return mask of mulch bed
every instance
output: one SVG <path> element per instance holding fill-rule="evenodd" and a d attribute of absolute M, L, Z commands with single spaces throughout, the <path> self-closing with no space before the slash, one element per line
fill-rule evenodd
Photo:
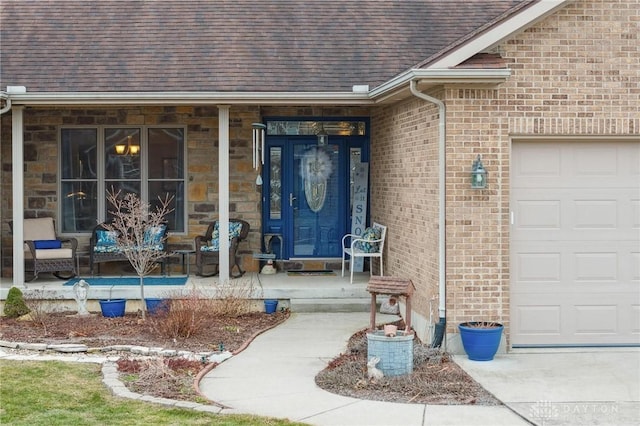
<path fill-rule="evenodd" d="M 143 322 L 137 314 L 129 314 L 120 318 L 105 318 L 99 315 L 80 317 L 66 313 L 52 313 L 42 317 L 41 321 L 24 321 L 0 317 L 0 340 L 52 344 L 67 343 L 81 343 L 93 348 L 117 345 L 137 345 L 198 352 L 214 352 L 223 347 L 233 353 L 241 350 L 260 333 L 288 319 L 289 313 L 280 311 L 273 314 L 254 313 L 233 317 L 207 316 L 196 334 L 187 338 L 167 338 L 158 334 L 154 318 Z M 445 353 L 422 344 L 418 339 L 414 340 L 414 365 L 412 374 L 398 377 L 385 377 L 376 381 L 367 378 L 367 353 L 366 330 L 353 335 L 348 344 L 348 350 L 334 359 L 316 378 L 317 385 L 332 393 L 363 399 L 409 403 L 446 404 L 501 405 L 500 401 L 479 385 Z M 118 363 L 121 379 L 129 389 L 135 392 L 166 398 L 207 403 L 195 390 L 194 379 L 202 369 L 216 366 L 197 360 L 141 357 L 126 353 L 122 355 Z M 395 324 L 400 328 L 405 328 L 401 320 Z"/>
<path fill-rule="evenodd" d="M 157 327 L 153 317 L 144 322 L 137 314 L 127 314 L 123 317 L 105 318 L 98 314 L 80 317 L 67 313 L 48 313 L 41 322 L 0 317 L 0 336 L 2 340 L 52 344 L 71 343 L 78 343 L 93 347 L 103 347 L 115 345 L 139 345 L 197 352 L 207 352 L 218 351 L 221 345 L 227 350 L 233 352 L 237 350 L 256 333 L 279 324 L 288 317 L 288 312 L 277 312 L 273 314 L 251 313 L 236 317 L 223 317 L 212 315 L 200 319 L 199 332 L 188 338 L 176 338 L 164 337 L 156 331 Z"/>
<path fill-rule="evenodd" d="M 334 359 L 316 378 L 316 383 L 319 387 L 336 394 L 362 399 L 408 403 L 419 403 L 441 405 L 503 405 L 500 401 L 482 387 L 451 359 L 448 354 L 423 344 L 416 338 L 414 342 L 413 363 L 413 372 L 407 375 L 392 377 L 384 377 L 379 380 L 369 379 L 367 373 L 367 345 L 366 330 L 362 330 L 350 338 L 347 351 Z M 400 330 L 405 327 L 403 321 L 394 323 Z"/>

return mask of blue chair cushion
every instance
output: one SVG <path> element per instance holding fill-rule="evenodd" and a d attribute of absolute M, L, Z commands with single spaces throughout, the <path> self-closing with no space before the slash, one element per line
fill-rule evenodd
<path fill-rule="evenodd" d="M 203 251 L 210 251 L 212 252 L 219 251 L 220 244 L 219 243 L 219 222 L 216 222 L 212 234 L 212 238 L 208 246 L 205 246 L 200 249 Z M 238 222 L 229 222 L 229 241 L 240 236 L 242 228 L 242 223 Z"/>
<path fill-rule="evenodd" d="M 119 253 L 122 251 L 115 245 L 97 245 L 95 246 L 94 247 L 94 252 L 97 253 Z"/>
<path fill-rule="evenodd" d="M 368 227 L 359 238 L 360 238 L 366 241 L 357 241 L 354 246 L 354 248 L 362 252 L 369 253 L 375 253 L 379 251 L 379 242 L 367 242 L 381 239 L 381 233 L 380 229 L 372 227 Z"/>
<path fill-rule="evenodd" d="M 58 249 L 62 247 L 62 245 L 61 241 L 57 240 L 34 240 L 33 243 L 34 243 L 35 249 Z"/>

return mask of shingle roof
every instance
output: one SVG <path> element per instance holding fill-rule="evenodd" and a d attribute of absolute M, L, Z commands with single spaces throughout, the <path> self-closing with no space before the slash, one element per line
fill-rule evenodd
<path fill-rule="evenodd" d="M 352 86 L 366 84 L 373 88 L 430 57 L 493 21 L 501 20 L 509 11 L 531 0 L 372 0 L 289 0 L 89 1 L 42 1 L 13 0 L 0 2 L 0 87 L 23 85 L 30 91 L 121 91 L 280 91 L 285 92 L 350 91 Z"/>

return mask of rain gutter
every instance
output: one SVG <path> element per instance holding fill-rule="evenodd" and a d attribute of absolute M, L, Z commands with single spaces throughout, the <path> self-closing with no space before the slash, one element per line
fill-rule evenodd
<path fill-rule="evenodd" d="M 511 70 L 507 68 L 491 69 L 410 69 L 398 75 L 381 85 L 369 91 L 369 95 L 377 104 L 404 90 L 411 81 L 415 81 L 423 85 L 435 86 L 440 85 L 451 84 L 480 85 L 495 86 L 505 81 L 511 74 Z"/>
<path fill-rule="evenodd" d="M 11 100 L 8 95 L 5 91 L 1 91 L 0 94 L 0 99 L 5 101 L 5 106 L 1 109 L 0 110 L 0 115 L 1 115 L 7 112 L 11 109 L 11 104 L 12 106 Z"/>
<path fill-rule="evenodd" d="M 160 105 L 217 105 L 221 104 L 232 105 L 248 104 L 273 105 L 302 105 L 317 104 L 338 105 L 373 104 L 367 92 L 203 92 L 181 92 L 34 92 L 10 94 L 14 105 L 43 106 L 54 105 L 58 106 L 65 105 L 143 105 L 147 104 Z"/>

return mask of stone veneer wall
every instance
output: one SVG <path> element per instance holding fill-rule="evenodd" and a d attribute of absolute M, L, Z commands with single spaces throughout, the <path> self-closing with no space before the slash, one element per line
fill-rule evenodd
<path fill-rule="evenodd" d="M 188 226 L 186 234 L 171 235 L 169 242 L 172 246 L 192 247 L 195 236 L 204 233 L 210 221 L 218 217 L 218 111 L 217 107 L 187 106 L 142 106 L 117 108 L 27 108 L 24 113 L 24 147 L 25 217 L 57 216 L 57 185 L 59 127 L 64 126 L 121 125 L 125 126 L 166 124 L 187 127 L 186 137 L 187 153 L 187 204 Z M 260 192 L 255 183 L 255 175 L 252 171 L 251 140 L 252 136 L 251 122 L 260 121 L 259 107 L 233 107 L 230 112 L 230 217 L 239 217 L 251 223 L 251 231 L 247 242 L 241 245 L 244 266 L 249 270 L 257 270 L 257 264 L 250 254 L 260 248 Z M 7 221 L 11 220 L 11 198 L 5 197 L 0 200 L 2 212 L 2 276 L 11 276 L 12 262 L 12 244 Z M 4 193 L 11 193 L 11 114 L 2 116 L 2 185 Z M 89 235 L 78 236 L 80 249 L 88 245 Z"/>
<path fill-rule="evenodd" d="M 497 89 L 475 89 L 450 86 L 441 93 L 431 93 L 445 102 L 447 109 L 447 332 L 454 332 L 458 323 L 470 319 L 488 318 L 501 321 L 508 327 L 510 317 L 509 288 L 509 180 L 511 145 L 514 139 L 532 137 L 571 137 L 584 140 L 595 137 L 640 136 L 640 14 L 637 1 L 606 2 L 595 0 L 574 2 L 496 48 L 508 62 L 513 75 Z M 414 304 L 417 314 L 429 319 L 428 302 L 437 292 L 437 216 L 435 144 L 437 139 L 435 107 L 420 100 L 412 99 L 376 111 L 373 117 L 372 218 L 389 224 L 390 242 L 386 273 L 412 279 L 418 288 Z M 476 154 L 480 154 L 489 174 L 487 190 L 471 190 L 469 182 L 470 169 Z M 418 161 L 417 155 L 431 156 Z"/>
<path fill-rule="evenodd" d="M 193 247 L 194 236 L 204 234 L 210 221 L 218 217 L 218 110 L 216 106 L 142 106 L 138 107 L 44 108 L 27 108 L 24 113 L 24 141 L 25 217 L 57 216 L 57 185 L 59 127 L 64 126 L 169 125 L 186 126 L 187 164 L 187 202 L 188 227 L 186 234 L 172 235 L 168 242 L 174 247 Z M 232 106 L 230 110 L 230 216 L 246 220 L 252 225 L 248 240 L 240 246 L 244 269 L 257 272 L 258 266 L 251 253 L 260 250 L 261 226 L 260 189 L 255 183 L 256 173 L 252 167 L 252 123 L 262 121 L 262 116 L 298 116 L 302 117 L 323 116 L 369 116 L 368 108 L 336 107 L 282 107 Z M 0 160 L 2 164 L 0 188 L 3 194 L 11 194 L 12 169 L 11 158 L 11 113 L 1 116 Z M 12 202 L 10 197 L 1 197 L 0 202 L 0 218 L 2 225 L 2 277 L 10 277 L 12 268 L 12 240 L 7 223 L 12 219 Z M 88 245 L 89 235 L 78 237 L 81 250 Z"/>

